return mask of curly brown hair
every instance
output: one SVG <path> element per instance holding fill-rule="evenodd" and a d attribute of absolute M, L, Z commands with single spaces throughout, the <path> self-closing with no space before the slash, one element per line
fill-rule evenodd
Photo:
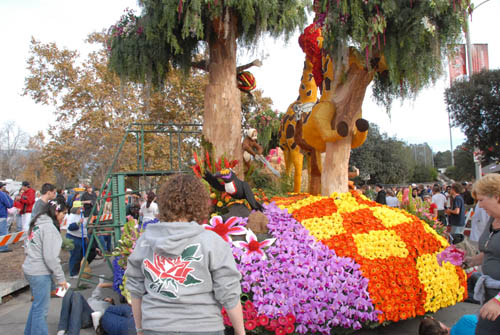
<path fill-rule="evenodd" d="M 174 222 L 184 218 L 189 222 L 194 221 L 200 224 L 204 223 L 208 218 L 210 210 L 210 199 L 208 191 L 199 179 L 192 175 L 184 174 L 177 174 L 168 178 L 166 182 L 161 186 L 157 196 L 157 200 L 161 221 Z"/>

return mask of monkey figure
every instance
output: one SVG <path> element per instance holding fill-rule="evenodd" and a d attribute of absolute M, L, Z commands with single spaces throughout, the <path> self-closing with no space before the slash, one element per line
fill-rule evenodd
<path fill-rule="evenodd" d="M 245 131 L 245 136 L 242 143 L 243 153 L 243 158 L 245 166 L 245 173 L 249 169 L 252 158 L 258 155 L 262 155 L 263 149 L 261 145 L 257 141 L 258 134 L 256 129 L 252 128 Z"/>

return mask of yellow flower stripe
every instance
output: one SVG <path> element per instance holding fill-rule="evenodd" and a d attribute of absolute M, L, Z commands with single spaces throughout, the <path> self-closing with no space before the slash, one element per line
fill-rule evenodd
<path fill-rule="evenodd" d="M 423 226 L 425 231 L 433 235 L 441 244 L 443 249 L 449 246 L 449 244 L 447 240 L 442 236 L 440 235 L 426 223 L 423 223 L 422 226 Z"/>
<path fill-rule="evenodd" d="M 338 193 L 334 192 L 333 194 L 332 192 L 332 198 L 334 198 L 338 211 L 338 213 L 347 213 L 355 211 L 360 209 L 367 208 L 370 206 L 363 204 L 359 204 L 356 199 L 350 194 L 352 193 Z"/>
<path fill-rule="evenodd" d="M 424 309 L 429 312 L 436 312 L 438 309 L 452 305 L 463 300 L 465 289 L 464 287 L 460 285 L 459 279 L 455 269 L 455 266 L 448 262 L 444 262 L 441 267 L 436 260 L 437 253 L 432 254 L 428 254 L 418 257 L 416 267 L 418 271 L 418 277 L 421 283 L 422 283 L 427 294 Z"/>
<path fill-rule="evenodd" d="M 342 217 L 339 213 L 335 213 L 330 216 L 325 216 L 321 218 L 317 218 L 307 219 L 301 222 L 304 227 L 309 230 L 310 234 L 314 236 L 316 239 L 321 240 L 328 239 L 335 235 L 342 234 L 346 232 L 343 226 L 343 221 Z"/>
<path fill-rule="evenodd" d="M 407 223 L 412 221 L 411 218 L 402 213 L 402 210 L 394 208 L 386 207 L 376 207 L 372 208 L 372 212 L 375 217 L 381 220 L 383 225 L 388 228 L 398 225 L 402 223 Z"/>
<path fill-rule="evenodd" d="M 327 198 L 323 196 L 310 196 L 308 197 L 303 199 L 296 202 L 296 203 L 288 205 L 282 208 L 279 206 L 282 210 L 286 208 L 290 214 L 293 214 L 293 212 L 303 207 L 311 204 L 322 199 Z"/>
<path fill-rule="evenodd" d="M 392 256 L 397 257 L 407 257 L 409 253 L 405 244 L 394 231 L 390 230 L 385 231 L 381 230 L 379 231 L 370 231 L 369 233 L 361 234 L 354 234 L 353 236 L 357 249 L 359 255 L 369 259 L 384 259 Z"/>

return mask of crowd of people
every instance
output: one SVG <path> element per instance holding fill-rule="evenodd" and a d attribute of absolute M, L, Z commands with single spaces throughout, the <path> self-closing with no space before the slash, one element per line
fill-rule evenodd
<path fill-rule="evenodd" d="M 412 197 L 413 201 L 421 204 L 426 208 L 431 218 L 450 228 L 450 235 L 460 234 L 463 236 L 467 221 L 471 220 L 471 227 L 470 240 L 477 244 L 480 234 L 484 229 L 489 217 L 474 198 L 471 191 L 472 191 L 473 184 L 469 182 L 461 182 L 448 185 L 434 184 L 435 185 L 412 184 L 405 187 L 385 187 L 380 184 L 376 184 L 373 191 L 369 185 L 363 185 L 361 188 L 362 193 L 369 198 L 377 202 L 391 207 L 404 208 L 405 202 L 408 202 L 408 197 Z"/>
<path fill-rule="evenodd" d="M 125 286 L 131 295 L 130 305 L 126 303 L 116 306 L 110 298 L 103 296 L 101 289 L 112 284 L 101 282 L 88 300 L 79 293 L 70 289 L 63 298 L 58 335 L 79 333 L 80 328 L 91 326 L 93 314 L 103 315 L 96 326 L 98 334 L 147 334 L 152 335 L 176 333 L 189 334 L 225 334 L 220 307 L 225 307 L 236 335 L 245 334 L 240 298 L 241 290 L 240 283 L 241 275 L 237 269 L 230 247 L 216 234 L 203 228 L 200 224 L 208 218 L 210 199 L 206 188 L 195 176 L 177 175 L 168 179 L 160 189 L 157 197 L 153 191 L 144 196 L 128 192 L 127 201 L 129 214 L 143 221 L 153 220 L 160 221 L 147 227 L 129 258 L 126 270 L 127 280 Z M 451 329 L 433 318 L 425 318 L 420 325 L 419 335 L 446 334 L 472 334 L 487 335 L 500 334 L 500 233 L 500 175 L 489 174 L 473 184 L 424 187 L 413 187 L 397 189 L 376 186 L 373 198 L 378 202 L 397 207 L 405 194 L 428 204 L 434 216 L 444 223 L 450 225 L 452 234 L 462 234 L 465 223 L 465 211 L 476 206 L 474 218 L 484 226 L 476 232 L 478 253 L 466 258 L 463 267 L 480 266 L 469 285 L 474 286 L 473 297 L 482 305 L 479 314 L 465 316 Z M 8 210 L 17 202 L 22 204 L 22 210 L 14 214 L 21 216 L 20 230 L 27 229 L 29 236 L 24 246 L 26 257 L 22 267 L 31 289 L 33 300 L 25 328 L 25 334 L 48 334 L 47 317 L 51 292 L 56 286 L 67 289 L 68 285 L 59 258 L 62 243 L 61 228 L 66 220 L 66 237 L 74 240 L 75 258 L 70 257 L 70 276 L 79 273 L 81 249 L 85 248 L 86 225 L 98 195 L 88 186 L 82 194 L 60 192 L 52 184 L 44 184 L 36 201 L 36 193 L 26 181 L 13 200 L 0 183 L 0 223 L 6 230 Z M 167 262 L 174 264 L 181 261 L 189 263 L 190 272 L 171 277 L 176 283 L 174 291 L 165 290 L 170 285 L 156 268 Z M 22 215 L 30 213 L 30 219 L 26 228 Z M 189 248 L 188 260 L 180 260 Z M 363 188 L 364 194 L 371 196 L 368 188 Z M 473 202 L 466 203 L 470 196 Z"/>

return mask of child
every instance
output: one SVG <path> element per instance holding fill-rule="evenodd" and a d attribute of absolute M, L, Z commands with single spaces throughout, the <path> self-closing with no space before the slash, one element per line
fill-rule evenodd
<path fill-rule="evenodd" d="M 438 321 L 431 317 L 427 317 L 422 320 L 419 327 L 419 335 L 474 335 L 475 333 L 476 325 L 478 320 L 476 315 L 464 315 L 451 329 L 442 323 Z"/>
<path fill-rule="evenodd" d="M 128 259 L 125 275 L 127 279 L 126 286 L 132 296 L 132 308 L 138 335 L 149 334 L 170 334 L 170 332 L 179 332 L 183 334 L 224 334 L 224 328 L 221 308 L 225 306 L 237 335 L 245 335 L 240 299 L 241 289 L 240 284 L 241 274 L 237 270 L 230 245 L 214 232 L 206 230 L 200 225 L 208 218 L 210 203 L 209 193 L 199 179 L 191 175 L 176 175 L 169 178 L 161 188 L 158 197 L 158 202 L 161 222 L 149 226 L 136 243 L 136 247 Z"/>
<path fill-rule="evenodd" d="M 85 240 L 87 237 L 87 231 L 85 223 L 81 213 L 83 205 L 82 205 L 81 201 L 74 201 L 72 207 L 71 212 L 67 219 L 67 230 L 66 237 L 72 241 L 73 241 L 74 247 L 70 252 L 69 266 L 70 274 L 70 278 L 76 278 L 80 271 L 80 264 L 83 257 L 83 249 L 85 246 Z"/>

